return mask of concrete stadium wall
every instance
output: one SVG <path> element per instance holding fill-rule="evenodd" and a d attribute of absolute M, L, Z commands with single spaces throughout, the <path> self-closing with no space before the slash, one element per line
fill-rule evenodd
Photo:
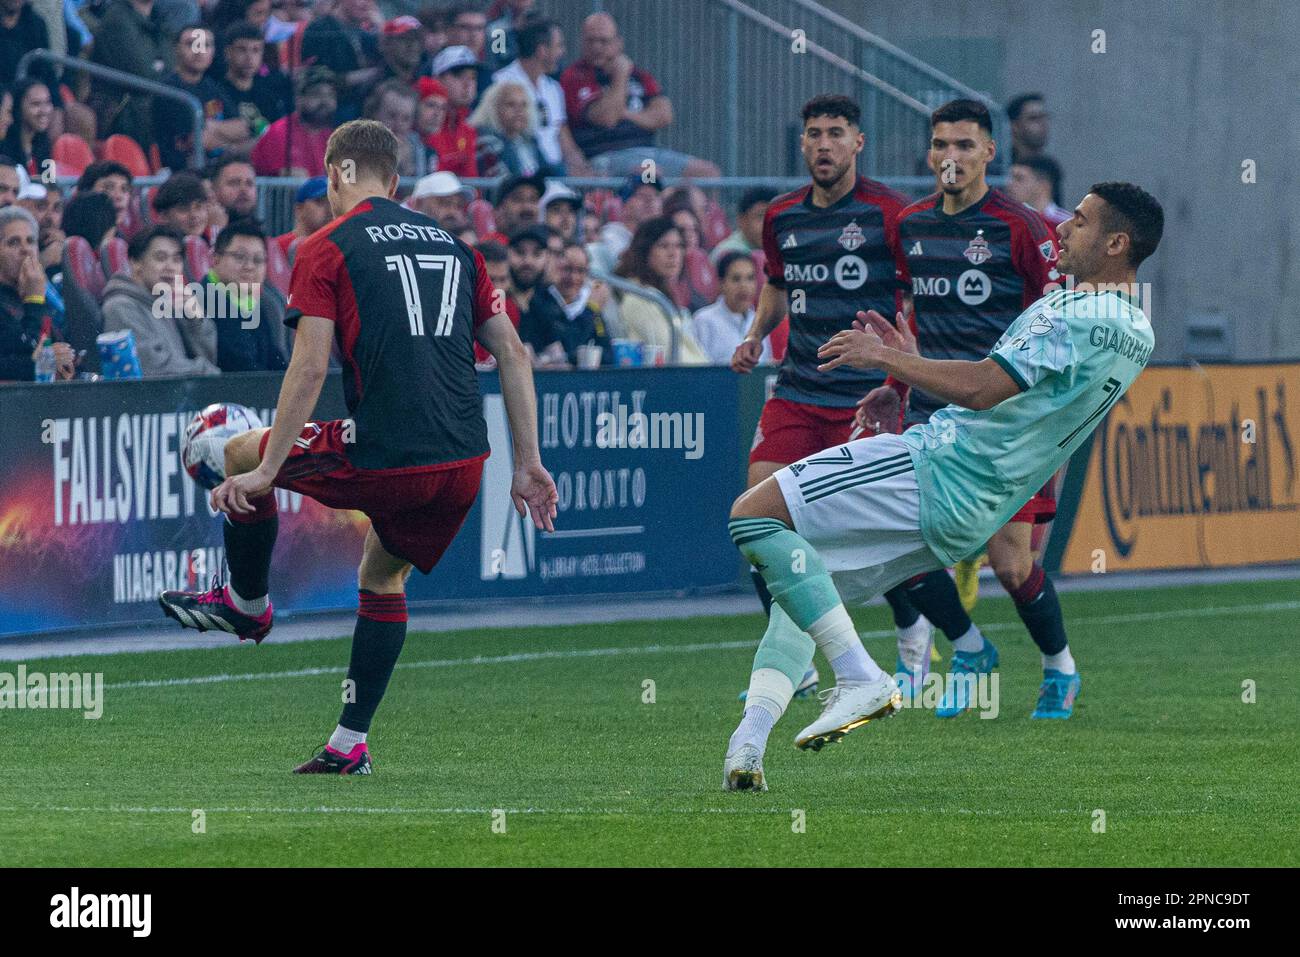
<path fill-rule="evenodd" d="M 828 0 L 826 5 L 904 49 L 1002 100 L 1021 91 L 1044 92 L 1054 119 L 1049 149 L 1066 170 L 1065 197 L 1072 205 L 1095 180 L 1128 178 L 1151 190 L 1166 207 L 1166 234 L 1160 250 L 1139 275 L 1149 284 L 1159 360 L 1184 358 L 1186 323 L 1226 316 L 1231 328 L 1230 358 L 1248 360 L 1300 357 L 1300 178 L 1295 157 L 1300 156 L 1300 54 L 1300 5 L 1291 0 L 1038 0 L 912 0 L 907 4 Z M 623 23 L 630 51 L 652 69 L 674 24 L 652 12 L 671 0 L 603 1 L 614 14 L 636 9 Z M 707 115 L 715 130 L 728 120 L 717 113 L 717 89 L 693 89 L 672 75 L 664 77 L 683 123 Z M 596 4 L 591 0 L 544 0 L 539 6 L 566 23 L 573 57 L 577 52 L 577 24 Z M 761 72 L 772 103 L 790 83 L 781 74 L 781 57 L 742 58 L 742 76 Z M 747 120 L 733 125 L 742 140 L 739 156 L 772 155 L 769 144 L 743 141 L 763 127 Z M 722 35 L 697 32 L 690 41 L 706 59 L 724 48 Z M 1106 53 L 1091 53 L 1092 31 L 1105 30 Z M 1242 162 L 1255 160 L 1257 183 L 1242 183 Z M 814 41 L 818 31 L 811 20 L 805 26 Z M 708 21 L 702 17 L 692 28 L 702 32 Z"/>

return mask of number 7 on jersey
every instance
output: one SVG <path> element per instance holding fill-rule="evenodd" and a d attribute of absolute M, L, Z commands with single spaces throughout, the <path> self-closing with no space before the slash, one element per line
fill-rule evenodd
<path fill-rule="evenodd" d="M 440 270 L 444 273 L 439 313 L 434 336 L 447 336 L 451 334 L 461 270 L 461 263 L 454 255 L 416 254 L 414 264 L 410 256 L 404 255 L 389 255 L 385 257 L 388 271 L 397 271 L 401 282 L 412 336 L 425 336 L 422 302 L 415 269 Z"/>

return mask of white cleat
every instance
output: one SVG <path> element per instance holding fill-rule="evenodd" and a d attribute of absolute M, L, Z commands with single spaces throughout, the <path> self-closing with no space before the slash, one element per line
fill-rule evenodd
<path fill-rule="evenodd" d="M 818 719 L 799 733 L 795 740 L 795 747 L 819 751 L 824 745 L 839 741 L 849 732 L 877 718 L 891 716 L 902 707 L 902 696 L 892 676 L 884 675 L 878 681 L 858 682 L 843 682 L 820 694 L 825 705 Z"/>
<path fill-rule="evenodd" d="M 754 744 L 743 744 L 725 757 L 723 786 L 726 791 L 768 791 L 762 766 L 762 753 Z"/>

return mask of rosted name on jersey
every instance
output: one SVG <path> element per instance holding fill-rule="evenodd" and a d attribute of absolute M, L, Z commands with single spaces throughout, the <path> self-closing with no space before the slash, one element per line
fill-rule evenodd
<path fill-rule="evenodd" d="M 412 239 L 449 243 L 454 243 L 454 238 L 441 228 L 407 222 L 365 226 L 365 232 L 372 242 L 381 243 Z"/>

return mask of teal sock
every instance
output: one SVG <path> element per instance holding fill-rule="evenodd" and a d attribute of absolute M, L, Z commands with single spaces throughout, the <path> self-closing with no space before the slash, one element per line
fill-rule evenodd
<path fill-rule="evenodd" d="M 781 607 L 800 631 L 806 632 L 832 663 L 845 660 L 860 665 L 866 653 L 828 572 L 816 550 L 802 537 L 778 520 L 770 518 L 734 519 L 729 524 L 729 532 L 739 550 L 763 576 L 776 605 Z M 842 675 L 838 666 L 836 675 L 858 681 L 859 667 L 855 666 Z"/>

